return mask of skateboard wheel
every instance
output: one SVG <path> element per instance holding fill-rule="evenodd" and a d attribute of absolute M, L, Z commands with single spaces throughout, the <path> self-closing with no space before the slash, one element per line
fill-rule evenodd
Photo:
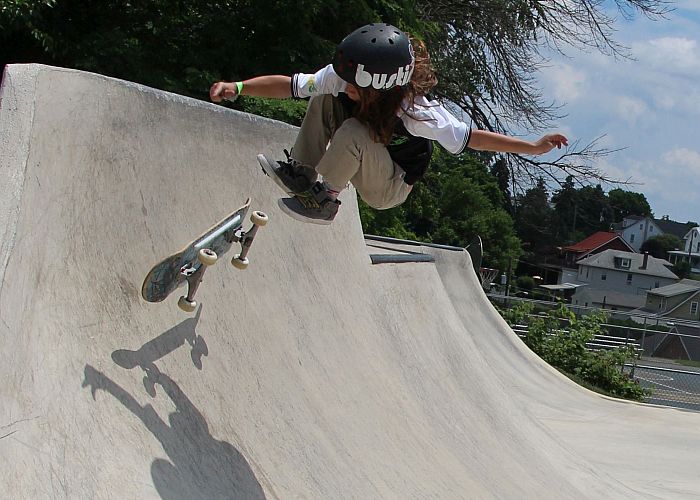
<path fill-rule="evenodd" d="M 232 265 L 238 269 L 244 270 L 247 269 L 247 268 L 249 264 L 249 260 L 246 258 L 240 259 L 240 255 L 236 255 L 231 261 Z"/>
<path fill-rule="evenodd" d="M 198 254 L 198 258 L 199 262 L 206 266 L 210 266 L 215 264 L 218 258 L 217 254 L 213 251 L 209 249 L 201 249 Z"/>
<path fill-rule="evenodd" d="M 254 211 L 251 215 L 250 219 L 253 224 L 260 226 L 262 226 L 266 225 L 269 219 L 267 215 L 263 212 L 259 211 Z"/>
<path fill-rule="evenodd" d="M 189 301 L 185 296 L 181 296 L 178 302 L 178 307 L 182 310 L 186 312 L 192 312 L 196 309 L 197 303 L 196 301 Z"/>

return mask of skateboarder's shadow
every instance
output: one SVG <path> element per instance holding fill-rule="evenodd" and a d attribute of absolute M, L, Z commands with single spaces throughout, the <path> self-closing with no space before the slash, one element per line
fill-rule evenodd
<path fill-rule="evenodd" d="M 136 351 L 121 349 L 114 351 L 111 356 L 114 362 L 123 368 L 130 369 L 139 366 L 145 370 L 154 367 L 154 362 L 164 357 L 187 343 L 191 348 L 191 358 L 194 364 L 198 369 L 202 370 L 202 357 L 208 355 L 208 348 L 204 338 L 198 335 L 195 330 L 201 316 L 202 308 L 201 305 L 194 318 L 189 318 L 145 344 Z M 154 395 L 149 389 L 149 394 Z"/>
<path fill-rule="evenodd" d="M 214 439 L 203 416 L 173 380 L 153 366 L 146 371 L 153 384 L 159 384 L 175 405 L 175 411 L 169 414 L 167 423 L 162 419 L 150 404 L 142 405 L 127 391 L 90 365 L 85 366 L 83 387 L 90 387 L 94 399 L 98 389 L 110 394 L 142 421 L 145 426 L 159 441 L 170 460 L 155 459 L 150 468 L 154 485 L 162 499 L 201 499 L 228 498 L 265 499 L 263 490 L 244 456 L 230 443 Z M 136 454 L 143 448 L 137 445 Z"/>

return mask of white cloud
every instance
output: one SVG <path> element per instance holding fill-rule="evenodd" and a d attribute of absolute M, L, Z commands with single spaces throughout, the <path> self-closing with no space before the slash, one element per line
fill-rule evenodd
<path fill-rule="evenodd" d="M 568 64 L 557 64 L 547 68 L 543 72 L 550 82 L 553 93 L 553 97 L 559 102 L 570 104 L 578 100 L 586 87 L 587 77 L 585 72 L 577 69 Z"/>
<path fill-rule="evenodd" d="M 637 186 L 631 186 L 630 190 L 644 193 L 657 216 L 664 215 L 669 215 L 673 218 L 680 221 L 700 219 L 700 152 L 684 148 L 679 148 L 664 152 L 657 158 L 632 161 L 622 167 L 612 169 L 618 176 L 626 174 L 634 182 L 641 183 Z"/>
<path fill-rule="evenodd" d="M 682 10 L 700 12 L 700 3 L 696 0 L 675 0 L 674 5 L 678 10 Z"/>
<path fill-rule="evenodd" d="M 700 75 L 700 51 L 696 40 L 688 37 L 660 37 L 636 44 L 633 48 L 635 55 L 642 64 L 656 69 L 664 73 L 671 72 L 679 76 L 694 77 Z"/>
<path fill-rule="evenodd" d="M 680 181 L 685 183 L 690 182 L 694 184 L 700 184 L 700 153 L 686 148 L 679 148 L 667 152 L 662 155 L 662 161 L 669 169 Z"/>
<path fill-rule="evenodd" d="M 618 115 L 629 124 L 635 124 L 639 119 L 648 115 L 649 110 L 645 102 L 640 99 L 623 95 L 618 97 L 616 100 L 616 108 Z"/>

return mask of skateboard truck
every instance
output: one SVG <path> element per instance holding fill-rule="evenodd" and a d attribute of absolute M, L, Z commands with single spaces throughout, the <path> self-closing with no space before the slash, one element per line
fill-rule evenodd
<path fill-rule="evenodd" d="M 226 225 L 219 230 L 197 244 L 194 248 L 199 248 L 197 255 L 197 263 L 188 263 L 180 269 L 180 274 L 188 285 L 188 292 L 178 300 L 178 305 L 184 312 L 191 312 L 195 310 L 197 303 L 194 298 L 198 288 L 208 267 L 214 265 L 218 259 L 216 252 L 207 247 L 208 243 L 227 230 Z M 249 264 L 247 256 L 259 227 L 266 225 L 268 221 L 267 214 L 255 210 L 250 217 L 253 226 L 247 231 L 238 230 L 232 237 L 230 243 L 238 242 L 241 246 L 241 253 L 234 256 L 231 261 L 232 265 L 238 269 L 245 270 Z"/>

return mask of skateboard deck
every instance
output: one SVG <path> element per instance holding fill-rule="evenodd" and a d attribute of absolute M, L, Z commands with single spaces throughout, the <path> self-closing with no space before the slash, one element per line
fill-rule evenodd
<path fill-rule="evenodd" d="M 242 230 L 244 219 L 252 201 L 248 198 L 244 205 L 230 214 L 176 253 L 169 256 L 159 262 L 147 273 L 142 286 L 142 297 L 149 302 L 162 302 L 176 289 L 187 282 L 188 286 L 188 294 L 179 298 L 179 308 L 191 313 L 196 307 L 194 296 L 207 268 L 215 263 L 219 257 L 229 251 L 233 244 L 237 242 L 241 244 L 241 253 L 234 256 L 231 262 L 236 268 L 245 269 L 248 265 L 247 255 L 258 229 L 266 224 L 268 219 L 264 212 L 254 211 L 250 219 L 253 225 L 247 233 Z"/>

